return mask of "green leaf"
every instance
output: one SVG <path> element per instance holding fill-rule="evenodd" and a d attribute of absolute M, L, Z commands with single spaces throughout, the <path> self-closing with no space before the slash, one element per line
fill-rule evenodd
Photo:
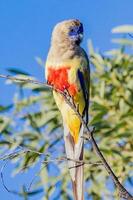
<path fill-rule="evenodd" d="M 88 44 L 89 52 L 90 56 L 94 55 L 94 50 L 93 45 L 91 40 L 88 40 Z"/>
<path fill-rule="evenodd" d="M 29 192 L 26 193 L 30 196 L 33 196 L 42 192 L 43 192 L 43 189 L 39 189 Z"/>
<path fill-rule="evenodd" d="M 9 104 L 11 105 L 5 106 L 0 105 L 0 112 L 5 112 L 9 110 L 13 107 L 13 104 Z"/>
<path fill-rule="evenodd" d="M 18 75 L 20 74 L 23 75 L 29 76 L 30 74 L 24 71 L 17 68 L 7 68 L 7 71 L 13 74 Z"/>
<path fill-rule="evenodd" d="M 0 133 L 3 132 L 7 131 L 6 130 L 9 126 L 11 122 L 11 119 L 7 117 L 3 116 L 5 117 L 0 116 Z"/>
<path fill-rule="evenodd" d="M 103 105 L 99 104 L 99 103 L 94 101 L 92 105 L 92 110 L 103 111 L 105 114 L 108 110 L 107 107 Z"/>
<path fill-rule="evenodd" d="M 35 57 L 36 62 L 41 66 L 44 67 L 45 66 L 45 62 L 39 57 Z"/>
<path fill-rule="evenodd" d="M 133 33 L 133 25 L 121 25 L 123 26 L 118 26 L 112 29 L 112 33 Z"/>
<path fill-rule="evenodd" d="M 106 113 L 107 112 L 102 111 L 104 112 L 101 112 L 95 115 L 91 121 L 90 120 L 90 125 L 94 125 L 96 123 L 101 121 L 103 117 Z"/>
<path fill-rule="evenodd" d="M 122 45 L 133 46 L 133 40 L 125 39 L 112 39 L 112 42 L 115 43 Z"/>

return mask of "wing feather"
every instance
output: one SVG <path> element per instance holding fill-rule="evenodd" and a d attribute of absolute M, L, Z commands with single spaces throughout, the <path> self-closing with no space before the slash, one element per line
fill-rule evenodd
<path fill-rule="evenodd" d="M 83 67 L 85 68 L 79 69 L 78 70 L 78 76 L 80 84 L 83 94 L 83 95 L 85 102 L 85 106 L 84 110 L 83 115 L 85 115 L 86 119 L 86 123 L 88 123 L 88 117 L 89 101 L 89 93 L 90 77 L 89 62 L 87 58 L 87 60 L 88 66 Z"/>

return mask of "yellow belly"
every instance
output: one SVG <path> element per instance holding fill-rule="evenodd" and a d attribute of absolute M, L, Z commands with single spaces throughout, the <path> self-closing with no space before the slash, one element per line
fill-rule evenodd
<path fill-rule="evenodd" d="M 61 95 L 54 91 L 53 94 L 57 105 L 61 113 L 63 120 L 63 124 L 64 122 L 67 126 L 70 132 L 70 133 L 73 137 L 75 143 L 79 142 L 78 141 L 79 134 L 81 123 L 78 117 L 74 111 L 72 109 L 65 101 L 63 97 Z M 82 92 L 78 92 L 74 97 L 74 100 L 75 104 L 78 104 L 80 114 L 82 114 L 85 106 L 84 98 L 83 97 Z"/>

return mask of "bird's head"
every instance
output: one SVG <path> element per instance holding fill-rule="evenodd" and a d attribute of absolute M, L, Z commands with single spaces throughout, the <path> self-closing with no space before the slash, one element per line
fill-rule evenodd
<path fill-rule="evenodd" d="M 79 45 L 81 42 L 83 38 L 83 27 L 82 23 L 79 20 L 75 19 L 71 19 L 73 20 L 68 20 L 58 23 L 55 27 L 53 31 L 52 37 L 54 41 L 55 38 L 57 40 L 55 41 L 62 42 L 66 42 L 68 41 L 72 43 L 73 44 Z"/>

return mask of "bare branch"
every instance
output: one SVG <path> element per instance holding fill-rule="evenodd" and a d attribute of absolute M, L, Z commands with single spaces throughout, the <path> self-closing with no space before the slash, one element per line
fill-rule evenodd
<path fill-rule="evenodd" d="M 11 160 L 16 157 L 18 157 L 23 154 L 26 153 L 28 153 L 33 152 L 38 154 L 38 156 L 41 156 L 40 152 L 29 150 L 31 149 L 26 150 L 25 147 L 20 146 L 24 149 L 19 150 L 12 153 L 7 154 L 1 157 L 0 160 L 1 160 L 5 161 L 1 168 L 0 173 L 1 180 L 4 187 L 8 192 L 19 195 L 21 196 L 22 194 L 14 190 L 9 189 L 7 185 L 5 183 L 4 176 L 4 172 L 5 168 L 9 162 Z M 40 170 L 35 174 L 31 180 L 31 181 L 28 187 L 27 191 L 28 193 L 31 189 L 31 187 L 33 183 L 42 170 L 50 163 L 53 163 L 66 161 L 70 160 L 76 163 L 79 163 L 79 165 L 88 165 L 99 166 L 103 164 L 100 162 L 91 163 L 91 162 L 80 161 L 64 157 L 61 157 L 59 158 L 50 159 L 50 158 L 41 162 L 42 166 Z M 20 169 L 19 172 L 21 172 L 29 167 L 30 167 L 35 163 L 31 162 L 28 165 Z M 18 144 L 18 147 L 15 148 L 18 148 L 19 146 Z M 77 167 L 76 165 L 75 167 Z"/>
<path fill-rule="evenodd" d="M 38 176 L 41 172 L 48 164 L 49 163 L 45 163 L 45 165 L 43 165 L 39 171 L 39 172 L 36 173 L 32 179 L 29 185 L 27 190 L 30 191 L 33 183 Z"/>
<path fill-rule="evenodd" d="M 30 194 L 30 191 L 26 190 L 21 192 L 15 191 L 17 190 L 9 189 L 9 188 L 5 183 L 4 175 L 4 171 L 9 161 L 10 160 L 6 160 L 1 168 L 0 173 L 1 180 L 4 187 L 7 192 L 17 195 L 21 197 L 23 197 L 24 193 L 26 194 Z M 33 192 L 35 191 L 31 191 L 31 193 Z"/>
<path fill-rule="evenodd" d="M 14 190 L 9 189 L 6 185 L 4 180 L 4 176 L 3 171 L 4 173 L 5 168 L 7 165 L 9 161 L 10 160 L 6 160 L 6 161 L 1 168 L 0 173 L 1 180 L 3 185 L 7 192 L 12 193 L 16 195 L 16 194 L 19 195 L 20 195 L 20 193 Z"/>
<path fill-rule="evenodd" d="M 16 148 L 20 147 L 18 148 L 25 150 L 27 152 L 31 152 L 37 154 L 41 156 L 41 155 L 48 156 L 49 156 L 49 154 L 43 153 L 36 150 L 31 147 L 30 148 L 19 144 L 18 143 Z M 9 141 L 10 140 L 6 141 L 6 142 L 14 145 L 17 141 L 14 137 L 11 142 L 11 140 Z M 0 159 L 1 159 L 1 158 L 0 157 Z"/>
<path fill-rule="evenodd" d="M 82 163 L 84 165 L 104 165 L 99 161 L 94 163 L 90 162 L 87 162 L 83 160 L 79 160 L 68 158 L 65 156 L 59 157 L 52 159 L 50 159 L 49 154 L 42 153 L 38 151 L 30 149 L 30 148 L 25 147 L 21 145 L 17 145 L 16 148 L 18 148 L 19 146 L 20 150 L 15 151 L 11 153 L 4 155 L 1 157 L 0 156 L 0 160 L 6 161 L 4 160 L 10 160 L 16 157 L 18 157 L 22 154 L 27 153 L 31 153 L 29 152 L 34 153 L 39 155 L 37 156 L 42 156 L 42 155 L 46 157 L 44 158 L 48 157 L 48 159 L 47 160 L 43 160 L 42 163 L 43 164 L 55 162 L 62 162 L 67 161 L 69 160 L 74 162 L 77 163 L 81 164 Z M 8 142 L 12 144 L 13 144 L 13 140 L 12 142 L 10 141 L 6 141 Z M 31 164 L 33 164 L 32 161 L 29 165 L 30 168 Z M 24 167 L 20 170 L 24 170 L 26 168 Z M 27 166 L 26 167 L 27 169 Z"/>
<path fill-rule="evenodd" d="M 46 87 L 50 88 L 48 89 L 53 89 L 53 87 L 47 84 L 33 79 L 25 78 L 18 78 L 14 76 L 0 74 L 0 78 L 3 78 L 11 80 L 16 82 L 31 83 L 39 85 Z"/>

